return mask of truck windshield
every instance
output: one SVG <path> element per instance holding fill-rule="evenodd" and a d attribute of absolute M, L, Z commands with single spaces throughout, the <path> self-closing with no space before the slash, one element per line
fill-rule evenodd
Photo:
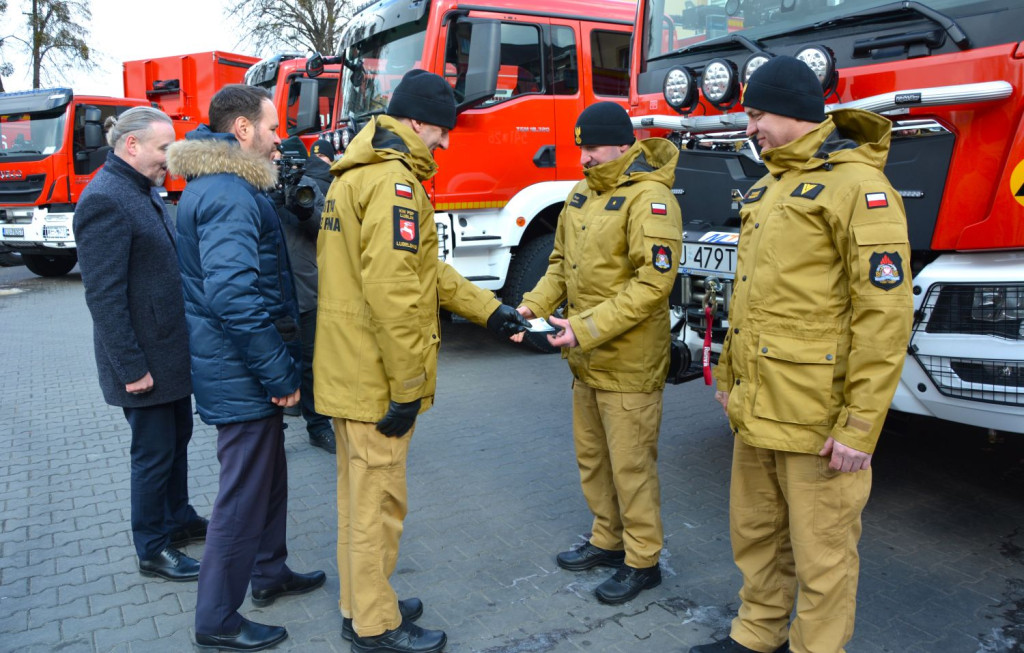
<path fill-rule="evenodd" d="M 362 38 L 366 32 L 361 29 L 353 29 L 344 36 L 342 53 L 346 60 L 342 81 L 342 102 L 338 114 L 343 118 L 352 117 L 357 120 L 371 114 L 385 111 L 393 90 L 405 73 L 412 68 L 422 68 L 427 18 L 425 11 L 417 20 L 396 25 Z"/>
<path fill-rule="evenodd" d="M 649 35 L 645 48 L 649 60 L 697 46 L 702 43 L 736 34 L 751 40 L 802 30 L 819 23 L 863 11 L 896 4 L 893 0 L 654 0 L 648 4 L 645 34 Z M 942 12 L 968 5 L 977 4 L 978 0 L 920 0 L 921 5 Z"/>
<path fill-rule="evenodd" d="M 63 140 L 66 110 L 63 106 L 59 112 L 34 113 L 0 114 L 0 159 L 37 160 L 54 153 L 60 148 Z"/>

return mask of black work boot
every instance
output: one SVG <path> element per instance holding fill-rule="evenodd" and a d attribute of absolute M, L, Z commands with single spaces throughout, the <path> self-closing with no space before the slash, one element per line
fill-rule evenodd
<path fill-rule="evenodd" d="M 424 629 L 409 621 L 403 621 L 398 628 L 386 631 L 380 635 L 369 637 L 362 637 L 357 634 L 352 641 L 351 650 L 356 653 L 438 653 L 444 649 L 447 640 L 444 632 L 439 630 L 430 630 Z"/>
<path fill-rule="evenodd" d="M 657 564 L 652 567 L 644 568 L 635 568 L 624 564 L 616 570 L 614 575 L 596 588 L 595 593 L 597 597 L 601 602 L 609 604 L 618 604 L 626 602 L 634 598 L 643 590 L 658 586 L 661 582 L 661 575 L 660 568 Z"/>
<path fill-rule="evenodd" d="M 759 652 L 744 646 L 735 641 L 731 637 L 724 640 L 702 645 L 692 647 L 689 653 L 759 653 Z M 787 653 L 788 649 L 788 640 L 772 652 L 775 653 Z"/>
<path fill-rule="evenodd" d="M 573 571 L 580 571 L 599 566 L 607 566 L 616 567 L 624 563 L 625 551 L 613 551 L 594 546 L 589 541 L 582 546 L 576 549 L 559 553 L 556 557 L 556 562 L 561 568 Z"/>

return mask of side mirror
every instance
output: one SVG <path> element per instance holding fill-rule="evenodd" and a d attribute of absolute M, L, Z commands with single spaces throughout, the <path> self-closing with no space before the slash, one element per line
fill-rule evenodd
<path fill-rule="evenodd" d="M 321 75 L 324 71 L 324 59 L 321 54 L 317 52 L 308 57 L 306 63 L 306 74 L 311 78 L 315 78 Z"/>
<path fill-rule="evenodd" d="M 320 126 L 319 103 L 319 82 L 314 79 L 296 78 L 290 82 L 294 85 L 298 85 L 299 91 L 299 101 L 296 117 L 296 125 L 287 129 L 289 136 L 302 134 L 317 130 Z"/>
<path fill-rule="evenodd" d="M 494 96 L 497 88 L 497 80 L 500 63 L 500 32 L 501 24 L 497 21 L 481 20 L 472 22 L 470 49 L 466 76 L 464 98 L 456 110 L 460 112 Z"/>
<path fill-rule="evenodd" d="M 97 107 L 93 106 L 84 106 L 83 145 L 85 150 L 94 150 L 107 145 L 103 129 L 101 110 Z"/>

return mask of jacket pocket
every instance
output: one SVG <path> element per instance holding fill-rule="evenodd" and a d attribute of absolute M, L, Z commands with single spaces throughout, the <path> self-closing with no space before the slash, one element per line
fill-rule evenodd
<path fill-rule="evenodd" d="M 837 341 L 794 337 L 772 334 L 761 334 L 756 351 L 758 383 L 754 399 L 753 412 L 756 417 L 781 422 L 806 425 L 826 425 L 828 421 L 829 405 L 836 359 Z"/>

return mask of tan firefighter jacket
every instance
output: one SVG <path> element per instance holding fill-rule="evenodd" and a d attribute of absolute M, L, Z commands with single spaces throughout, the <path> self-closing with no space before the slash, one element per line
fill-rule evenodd
<path fill-rule="evenodd" d="M 330 171 L 336 176 L 327 194 L 318 241 L 319 296 L 314 366 L 314 391 L 317 411 L 330 416 L 375 423 L 385 415 L 390 400 L 403 403 L 422 399 L 420 413 L 432 406 L 440 341 L 439 308 L 445 308 L 482 325 L 500 304 L 491 292 L 473 285 L 447 264 L 438 260 L 438 239 L 432 206 L 421 182 L 434 175 L 437 167 L 429 150 L 410 128 L 388 116 L 378 116 L 360 132 Z"/>
<path fill-rule="evenodd" d="M 669 358 L 669 315 L 668 296 L 675 281 L 681 248 L 682 229 L 679 205 L 671 192 L 679 150 L 664 138 L 638 141 L 620 157 L 585 171 L 586 178 L 574 187 L 559 218 L 553 252 L 546 273 L 531 292 L 525 294 L 522 303 L 539 316 L 548 316 L 567 299 L 567 316 L 580 346 L 563 350 L 574 376 L 593 388 L 623 392 L 650 392 L 664 387 Z"/>
<path fill-rule="evenodd" d="M 769 172 L 747 192 L 742 209 L 736 276 L 729 314 L 730 327 L 715 374 L 719 390 L 730 393 L 728 412 L 733 430 L 750 446 L 816 454 L 830 435 L 843 445 L 872 453 L 900 377 L 912 321 L 912 286 L 906 221 L 902 201 L 883 174 L 890 138 L 890 121 L 859 109 L 830 113 L 818 128 L 788 144 L 762 152 Z"/>

